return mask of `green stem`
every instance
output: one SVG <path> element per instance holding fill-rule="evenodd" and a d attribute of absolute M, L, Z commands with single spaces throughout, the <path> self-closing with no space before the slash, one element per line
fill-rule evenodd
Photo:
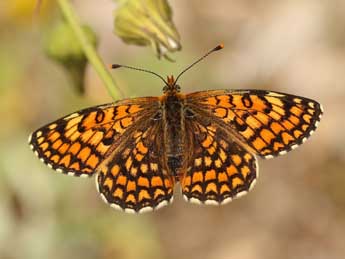
<path fill-rule="evenodd" d="M 94 48 L 90 43 L 84 33 L 80 25 L 79 20 L 72 7 L 69 0 L 57 0 L 59 6 L 66 20 L 71 27 L 79 41 L 84 52 L 87 58 L 90 63 L 94 68 L 103 82 L 112 98 L 115 100 L 123 98 L 121 91 L 115 82 L 108 70 L 100 58 Z"/>

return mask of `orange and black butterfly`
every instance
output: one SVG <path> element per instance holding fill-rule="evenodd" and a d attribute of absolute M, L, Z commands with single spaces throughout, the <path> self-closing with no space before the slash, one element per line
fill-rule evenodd
<path fill-rule="evenodd" d="M 57 120 L 37 130 L 30 136 L 29 143 L 36 155 L 51 168 L 61 173 L 83 177 L 89 177 L 95 174 L 97 187 L 104 201 L 114 208 L 129 212 L 145 212 L 155 210 L 172 202 L 174 185 L 179 182 L 185 199 L 191 202 L 201 204 L 224 204 L 247 193 L 254 185 L 258 176 L 257 157 L 270 158 L 284 154 L 302 144 L 315 130 L 322 114 L 322 106 L 313 100 L 293 95 L 263 90 L 213 90 L 182 94 L 172 75 L 167 80 L 163 90 L 163 96 L 128 99 L 85 109 Z M 221 44 L 204 56 L 222 48 Z M 114 68 L 121 66 L 113 64 Z"/>

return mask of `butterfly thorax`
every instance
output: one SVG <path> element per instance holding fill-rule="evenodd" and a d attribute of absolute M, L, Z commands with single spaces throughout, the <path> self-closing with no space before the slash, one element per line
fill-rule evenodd
<path fill-rule="evenodd" d="M 184 95 L 180 94 L 175 91 L 167 91 L 161 99 L 161 102 L 163 114 L 162 118 L 164 122 L 164 140 L 166 155 L 166 159 L 169 170 L 178 180 L 182 166 L 183 157 L 184 139 L 185 134 L 184 133 Z"/>

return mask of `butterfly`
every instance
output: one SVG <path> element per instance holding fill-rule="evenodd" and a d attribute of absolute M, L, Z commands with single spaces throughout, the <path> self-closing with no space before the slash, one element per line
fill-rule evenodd
<path fill-rule="evenodd" d="M 131 213 L 138 213 L 156 210 L 173 202 L 173 187 L 179 182 L 185 200 L 193 203 L 215 205 L 224 204 L 247 193 L 255 184 L 258 174 L 257 157 L 270 158 L 285 154 L 302 144 L 315 130 L 323 113 L 322 106 L 314 100 L 289 94 L 263 90 L 211 90 L 183 94 L 173 76 L 168 76 L 163 89 L 163 95 L 159 97 L 146 97 L 127 99 L 89 108 L 73 113 L 44 126 L 33 132 L 29 139 L 30 146 L 39 159 L 59 173 L 83 177 L 90 177 L 96 174 L 96 186 L 103 200 L 112 207 Z M 223 45 L 219 45 L 182 72 L 179 76 L 193 65 L 212 52 L 221 49 Z M 112 65 L 115 69 L 121 65 Z"/>

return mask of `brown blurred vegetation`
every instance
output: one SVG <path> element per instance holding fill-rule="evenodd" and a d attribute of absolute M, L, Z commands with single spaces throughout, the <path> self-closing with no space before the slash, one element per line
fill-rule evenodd
<path fill-rule="evenodd" d="M 111 209 L 99 199 L 93 181 L 59 175 L 43 165 L 31 152 L 26 141 L 30 132 L 40 126 L 68 113 L 89 106 L 107 102 L 111 100 L 97 75 L 91 67 L 87 68 L 85 97 L 80 97 L 73 91 L 62 69 L 47 59 L 42 50 L 43 38 L 59 15 L 54 4 L 44 5 L 39 17 L 32 17 L 32 6 L 24 1 L 17 0 L 0 3 L 5 6 L 0 11 L 0 113 L 1 117 L 0 138 L 0 258 L 143 258 L 239 258 L 244 259 L 267 258 L 345 258 L 345 1 L 299 0 L 275 1 L 271 0 L 215 1 L 170 1 L 174 12 L 174 21 L 181 35 L 183 50 L 175 55 L 176 63 L 157 60 L 150 49 L 126 45 L 113 35 L 112 11 L 115 3 L 108 1 L 75 0 L 73 3 L 82 20 L 93 28 L 100 36 L 99 52 L 105 63 L 120 63 L 148 68 L 164 75 L 176 73 L 200 55 L 220 42 L 224 42 L 226 48 L 221 52 L 214 54 L 183 77 L 180 83 L 184 92 L 221 88 L 257 88 L 275 90 L 313 98 L 323 104 L 325 114 L 316 133 L 301 147 L 285 156 L 268 161 L 260 160 L 260 178 L 256 187 L 250 194 L 223 207 L 201 207 L 185 203 L 177 191 L 174 204 L 154 213 L 137 216 L 129 215 Z M 112 73 L 127 97 L 161 94 L 162 83 L 154 77 L 132 71 L 119 70 Z"/>

